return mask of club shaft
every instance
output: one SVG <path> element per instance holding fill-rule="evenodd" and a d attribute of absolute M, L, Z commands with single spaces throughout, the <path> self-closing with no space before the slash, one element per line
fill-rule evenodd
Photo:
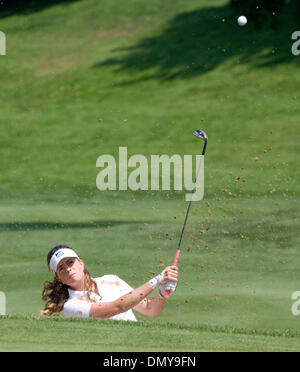
<path fill-rule="evenodd" d="M 178 248 L 180 251 L 182 239 L 184 234 L 185 228 L 187 221 L 190 209 L 191 208 L 192 198 L 191 199 L 189 202 L 188 207 L 186 213 L 184 222 L 180 237 L 179 239 Z M 195 186 L 192 192 L 192 194 L 194 194 L 196 190 L 197 186 L 197 182 L 199 174 L 201 167 L 202 161 L 204 154 L 201 155 L 203 155 L 200 160 L 200 161 L 196 174 L 195 182 Z M 206 148 L 206 144 L 205 142 L 205 146 Z M 205 153 L 205 149 L 204 147 L 204 151 Z"/>
<path fill-rule="evenodd" d="M 177 266 L 178 261 L 180 253 L 182 239 L 184 234 L 185 228 L 187 221 L 190 209 L 191 208 L 192 198 L 191 199 L 188 205 L 182 230 L 180 236 L 177 250 L 173 263 L 174 266 Z M 207 143 L 205 141 L 205 145 L 203 149 L 202 155 L 203 155 L 200 160 L 200 161 L 196 174 L 195 182 L 195 186 L 192 192 L 193 194 L 196 190 L 197 186 L 197 181 L 200 169 L 201 169 L 202 160 L 205 152 L 206 146 Z M 165 293 L 165 298 L 169 298 L 171 292 L 170 290 L 166 290 Z"/>

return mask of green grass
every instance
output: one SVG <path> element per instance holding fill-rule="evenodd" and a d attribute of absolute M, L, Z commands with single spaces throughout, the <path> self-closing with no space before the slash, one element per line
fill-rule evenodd
<path fill-rule="evenodd" d="M 250 24 L 243 28 L 237 27 L 226 1 L 139 1 L 133 2 L 81 0 L 46 6 L 0 17 L 0 29 L 7 35 L 7 55 L 0 57 L 1 91 L 0 143 L 1 149 L 0 195 L 0 290 L 6 294 L 8 316 L 1 319 L 0 351 L 62 350 L 177 351 L 295 351 L 299 342 L 299 318 L 291 313 L 292 292 L 299 290 L 298 262 L 299 228 L 299 93 L 298 58 L 291 56 L 291 33 L 298 27 L 291 22 L 291 10 L 284 13 L 280 30 L 256 32 Z M 209 138 L 205 162 L 205 200 L 192 205 L 179 263 L 180 279 L 178 287 L 157 320 L 138 315 L 139 323 L 133 324 L 96 320 L 36 319 L 42 306 L 41 293 L 43 282 L 51 278 L 45 262 L 48 250 L 58 243 L 67 243 L 79 253 L 92 275 L 117 274 L 133 286 L 137 286 L 172 262 L 186 210 L 185 192 L 139 191 L 99 191 L 96 187 L 97 157 L 106 153 L 117 157 L 119 146 L 128 146 L 128 155 L 143 154 L 149 161 L 152 154 L 200 154 L 199 143 L 190 135 L 196 127 L 205 130 Z M 104 338 L 93 332 L 95 327 L 106 333 Z M 172 346 L 164 339 L 172 336 Z"/>
<path fill-rule="evenodd" d="M 290 330 L 276 330 L 272 331 L 264 330 L 254 330 L 222 327 L 198 326 L 192 326 L 170 322 L 161 322 L 157 321 L 137 323 L 90 319 L 51 319 L 47 318 L 41 319 L 20 316 L 18 317 L 0 317 L 2 328 L 0 339 L 0 347 L 2 351 L 34 351 L 38 352 L 47 351 L 115 351 L 145 351 L 149 352 L 174 351 L 178 352 L 211 351 L 221 352 L 226 351 L 236 352 L 253 351 L 267 352 L 286 351 L 299 351 L 299 332 L 294 332 Z M 163 333 L 169 337 L 162 337 Z"/>

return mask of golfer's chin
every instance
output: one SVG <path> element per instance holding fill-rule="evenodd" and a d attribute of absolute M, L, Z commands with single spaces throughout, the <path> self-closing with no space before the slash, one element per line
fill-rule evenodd
<path fill-rule="evenodd" d="M 66 284 L 70 287 L 72 288 L 70 289 L 78 290 L 80 290 L 76 288 L 81 288 L 82 280 L 80 277 L 79 279 L 76 275 L 74 276 L 73 277 L 68 279 Z"/>

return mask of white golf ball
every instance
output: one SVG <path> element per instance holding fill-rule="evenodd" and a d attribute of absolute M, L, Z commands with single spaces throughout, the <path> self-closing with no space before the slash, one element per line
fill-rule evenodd
<path fill-rule="evenodd" d="M 247 23 L 247 18 L 244 16 L 239 16 L 237 21 L 240 26 L 245 26 Z"/>

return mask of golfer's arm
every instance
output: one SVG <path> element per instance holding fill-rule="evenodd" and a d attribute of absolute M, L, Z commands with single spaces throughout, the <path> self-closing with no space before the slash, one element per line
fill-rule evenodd
<path fill-rule="evenodd" d="M 150 317 L 154 317 L 158 316 L 165 306 L 166 300 L 164 297 L 159 294 L 157 294 L 154 298 L 150 300 L 145 298 L 145 299 L 140 302 L 139 304 L 134 307 L 134 311 L 135 310 L 145 315 Z"/>
<path fill-rule="evenodd" d="M 109 318 L 113 316 L 124 312 L 134 307 L 153 291 L 153 288 L 149 282 L 146 283 L 137 288 L 116 300 L 112 302 L 102 303 L 96 303 L 91 306 L 90 313 L 90 317 Z"/>

